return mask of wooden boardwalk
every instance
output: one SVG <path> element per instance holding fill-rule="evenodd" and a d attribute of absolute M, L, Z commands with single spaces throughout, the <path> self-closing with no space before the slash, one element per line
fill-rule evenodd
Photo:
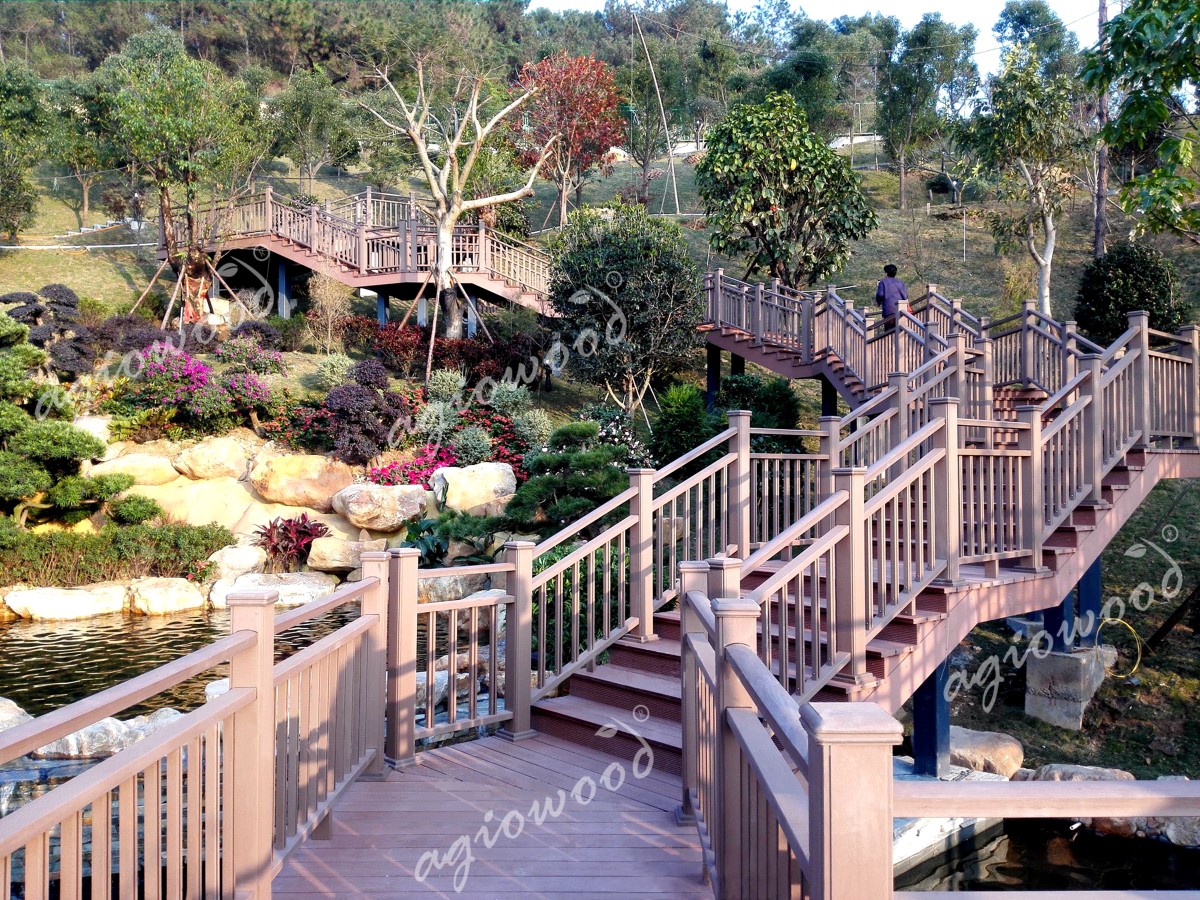
<path fill-rule="evenodd" d="M 332 834 L 328 840 L 309 840 L 292 854 L 273 884 L 275 898 L 308 898 L 316 896 L 444 897 L 607 898 L 713 896 L 701 878 L 701 855 L 694 827 L 678 828 L 673 817 L 681 789 L 679 777 L 654 770 L 633 772 L 633 765 L 542 734 L 516 744 L 493 737 L 421 753 L 417 767 L 390 773 L 384 782 L 357 782 L 334 808 Z M 419 863 L 430 850 L 447 863 L 439 870 L 425 862 L 417 879 Z M 549 801 L 550 813 L 539 826 L 530 815 L 534 805 L 545 809 Z M 455 869 L 465 878 L 461 892 L 455 893 Z M 462 851 L 465 838 L 470 839 L 470 855 Z"/>

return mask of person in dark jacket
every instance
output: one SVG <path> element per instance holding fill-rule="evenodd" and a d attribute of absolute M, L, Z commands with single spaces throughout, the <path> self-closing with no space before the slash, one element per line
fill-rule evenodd
<path fill-rule="evenodd" d="M 889 332 L 895 329 L 899 312 L 901 307 L 901 303 L 907 304 L 908 300 L 907 289 L 905 283 L 896 277 L 898 269 L 895 265 L 889 264 L 884 267 L 885 278 L 878 283 L 876 295 L 876 300 L 881 304 L 885 332 Z"/>

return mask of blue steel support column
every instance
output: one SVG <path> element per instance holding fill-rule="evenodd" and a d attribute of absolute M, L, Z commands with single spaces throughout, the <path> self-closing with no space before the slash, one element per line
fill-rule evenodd
<path fill-rule="evenodd" d="M 706 348 L 707 354 L 706 358 L 707 366 L 706 401 L 708 410 L 711 411 L 715 408 L 716 398 L 720 389 L 721 373 L 721 349 L 712 343 L 707 343 Z"/>
<path fill-rule="evenodd" d="M 291 299 L 289 294 L 287 268 L 287 260 L 282 257 L 277 257 L 278 264 L 277 269 L 277 300 L 278 314 L 284 319 L 290 318 L 291 306 Z"/>
<path fill-rule="evenodd" d="M 745 358 L 737 354 L 731 352 L 730 357 L 730 375 L 744 375 L 746 362 Z"/>
<path fill-rule="evenodd" d="M 946 694 L 950 663 L 945 659 L 917 689 L 913 696 L 913 721 L 912 746 L 915 774 L 942 778 L 950 774 L 950 738 L 949 703 Z"/>
<path fill-rule="evenodd" d="M 1092 648 L 1096 646 L 1096 637 L 1099 629 L 1102 604 L 1101 562 L 1098 557 L 1084 574 L 1078 585 L 1080 628 L 1079 646 L 1083 648 Z"/>
<path fill-rule="evenodd" d="M 388 294 L 385 290 L 381 289 L 377 293 L 377 320 L 380 325 L 386 325 L 389 319 L 389 304 L 390 298 Z"/>
<path fill-rule="evenodd" d="M 1070 653 L 1073 648 L 1071 639 L 1074 635 L 1075 625 L 1075 591 L 1073 588 L 1059 605 L 1043 610 L 1043 628 L 1050 636 L 1052 640 L 1051 648 L 1053 653 Z"/>
<path fill-rule="evenodd" d="M 832 382 L 827 378 L 821 376 L 822 398 L 822 410 L 821 415 L 825 417 L 838 415 L 838 393 Z"/>

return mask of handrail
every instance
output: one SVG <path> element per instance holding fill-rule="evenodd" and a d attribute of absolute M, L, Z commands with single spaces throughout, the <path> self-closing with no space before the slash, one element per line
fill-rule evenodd
<path fill-rule="evenodd" d="M 569 554 L 535 575 L 532 582 L 535 588 L 551 580 L 568 569 L 606 543 L 613 537 L 627 530 L 635 522 L 639 520 L 631 514 L 608 528 L 595 537 L 577 547 Z"/>
<path fill-rule="evenodd" d="M 348 582 L 328 595 L 298 607 L 275 617 L 274 624 L 274 633 L 277 635 L 289 629 L 326 613 L 344 604 L 360 598 L 371 588 L 378 584 L 378 580 L 373 578 L 365 578 L 356 582 Z"/>
<path fill-rule="evenodd" d="M 832 528 L 817 538 L 799 554 L 766 579 L 746 596 L 761 606 L 778 588 L 792 578 L 795 571 L 802 571 L 818 559 L 833 545 L 850 533 L 849 525 L 839 525 Z"/>
<path fill-rule="evenodd" d="M 933 418 L 926 424 L 890 450 L 880 459 L 866 469 L 865 480 L 869 483 L 878 478 L 894 465 L 905 460 L 907 456 L 944 427 L 946 421 L 941 418 Z"/>
<path fill-rule="evenodd" d="M 729 662 L 758 708 L 759 714 L 767 721 L 775 735 L 798 768 L 800 774 L 807 787 L 808 775 L 808 741 L 799 720 L 795 700 L 762 664 L 761 660 L 751 647 L 739 644 L 728 647 L 726 653 Z M 693 608 L 697 610 L 706 610 L 711 618 L 711 607 L 698 602 Z"/>
<path fill-rule="evenodd" d="M 668 503 L 694 487 L 709 476 L 727 467 L 737 459 L 737 453 L 730 452 L 724 455 L 685 481 L 677 485 L 660 495 L 654 498 L 652 508 L 656 512 Z"/>
<path fill-rule="evenodd" d="M 782 531 L 774 538 L 761 546 L 744 560 L 744 570 L 751 572 L 785 548 L 793 544 L 798 537 L 811 529 L 838 509 L 849 498 L 849 493 L 843 490 L 834 492 L 798 521 Z"/>
<path fill-rule="evenodd" d="M 700 458 L 710 451 L 729 441 L 736 436 L 737 432 L 735 428 L 729 428 L 657 470 L 654 479 L 655 485 L 679 469 Z"/>
<path fill-rule="evenodd" d="M 621 506 L 628 502 L 638 494 L 637 488 L 631 487 L 602 504 L 591 512 L 567 525 L 560 531 L 537 544 L 534 549 L 534 558 L 540 557 L 600 519 L 613 512 Z"/>
<path fill-rule="evenodd" d="M 1065 384 L 1054 394 L 1040 405 L 1044 415 L 1050 413 L 1068 396 L 1089 380 L 1091 373 L 1085 370 L 1080 372 Z"/>

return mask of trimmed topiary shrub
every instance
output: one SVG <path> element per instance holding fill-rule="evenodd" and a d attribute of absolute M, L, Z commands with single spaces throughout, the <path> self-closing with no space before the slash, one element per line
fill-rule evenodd
<path fill-rule="evenodd" d="M 326 398 L 325 407 L 330 415 L 330 429 L 332 433 L 334 454 L 350 464 L 363 464 L 389 447 L 399 424 L 407 418 L 408 410 L 403 398 L 394 392 L 377 390 L 363 385 L 351 383 L 333 389 Z"/>
<path fill-rule="evenodd" d="M 650 443 L 650 449 L 660 466 L 670 462 L 713 437 L 722 429 L 720 420 L 708 412 L 704 394 L 692 385 L 675 385 L 665 392 L 660 399 L 661 408 Z"/>
<path fill-rule="evenodd" d="M 463 428 L 455 434 L 451 443 L 454 453 L 459 465 L 468 466 L 487 461 L 492 456 L 492 442 L 487 432 L 482 427 L 472 425 Z"/>
<path fill-rule="evenodd" d="M 426 386 L 426 392 L 429 400 L 436 402 L 460 402 L 467 382 L 464 374 L 461 370 L 447 369 L 439 369 L 432 372 Z"/>
<path fill-rule="evenodd" d="M 453 404 L 442 401 L 429 401 L 417 414 L 413 427 L 416 434 L 430 443 L 443 443 L 453 430 L 457 423 L 458 419 L 457 409 Z"/>
<path fill-rule="evenodd" d="M 553 424 L 549 416 L 544 410 L 537 408 L 532 408 L 519 413 L 513 417 L 513 427 L 518 437 L 524 445 L 533 448 L 540 448 L 544 446 L 553 430 Z"/>
<path fill-rule="evenodd" d="M 326 358 L 318 365 L 315 377 L 318 386 L 327 391 L 340 385 L 347 380 L 350 371 L 355 364 L 348 356 L 338 353 L 333 353 Z"/>
<path fill-rule="evenodd" d="M 1159 252 L 1143 245 L 1125 242 L 1114 246 L 1100 259 L 1091 261 L 1084 270 L 1076 302 L 1074 315 L 1082 331 L 1097 344 L 1108 345 L 1129 328 L 1127 312 L 1144 310 L 1150 313 L 1150 327 L 1172 333 L 1189 320 L 1190 307 L 1177 295 L 1178 279 L 1174 265 Z"/>
<path fill-rule="evenodd" d="M 152 499 L 137 494 L 133 494 L 110 502 L 108 508 L 109 513 L 114 520 L 122 524 L 129 525 L 141 524 L 162 515 L 163 511 L 160 505 Z"/>
<path fill-rule="evenodd" d="M 348 377 L 354 383 L 379 390 L 387 390 L 391 383 L 391 377 L 386 367 L 379 360 L 372 358 L 355 363 L 348 373 Z"/>
<path fill-rule="evenodd" d="M 237 326 L 231 333 L 231 338 L 247 336 L 256 338 L 261 347 L 277 351 L 283 349 L 283 337 L 280 331 L 267 322 L 260 320 L 248 320 Z"/>
<path fill-rule="evenodd" d="M 514 419 L 519 414 L 529 409 L 532 405 L 532 396 L 528 388 L 524 385 L 506 381 L 500 381 L 494 385 L 489 398 L 489 403 L 496 412 Z"/>

